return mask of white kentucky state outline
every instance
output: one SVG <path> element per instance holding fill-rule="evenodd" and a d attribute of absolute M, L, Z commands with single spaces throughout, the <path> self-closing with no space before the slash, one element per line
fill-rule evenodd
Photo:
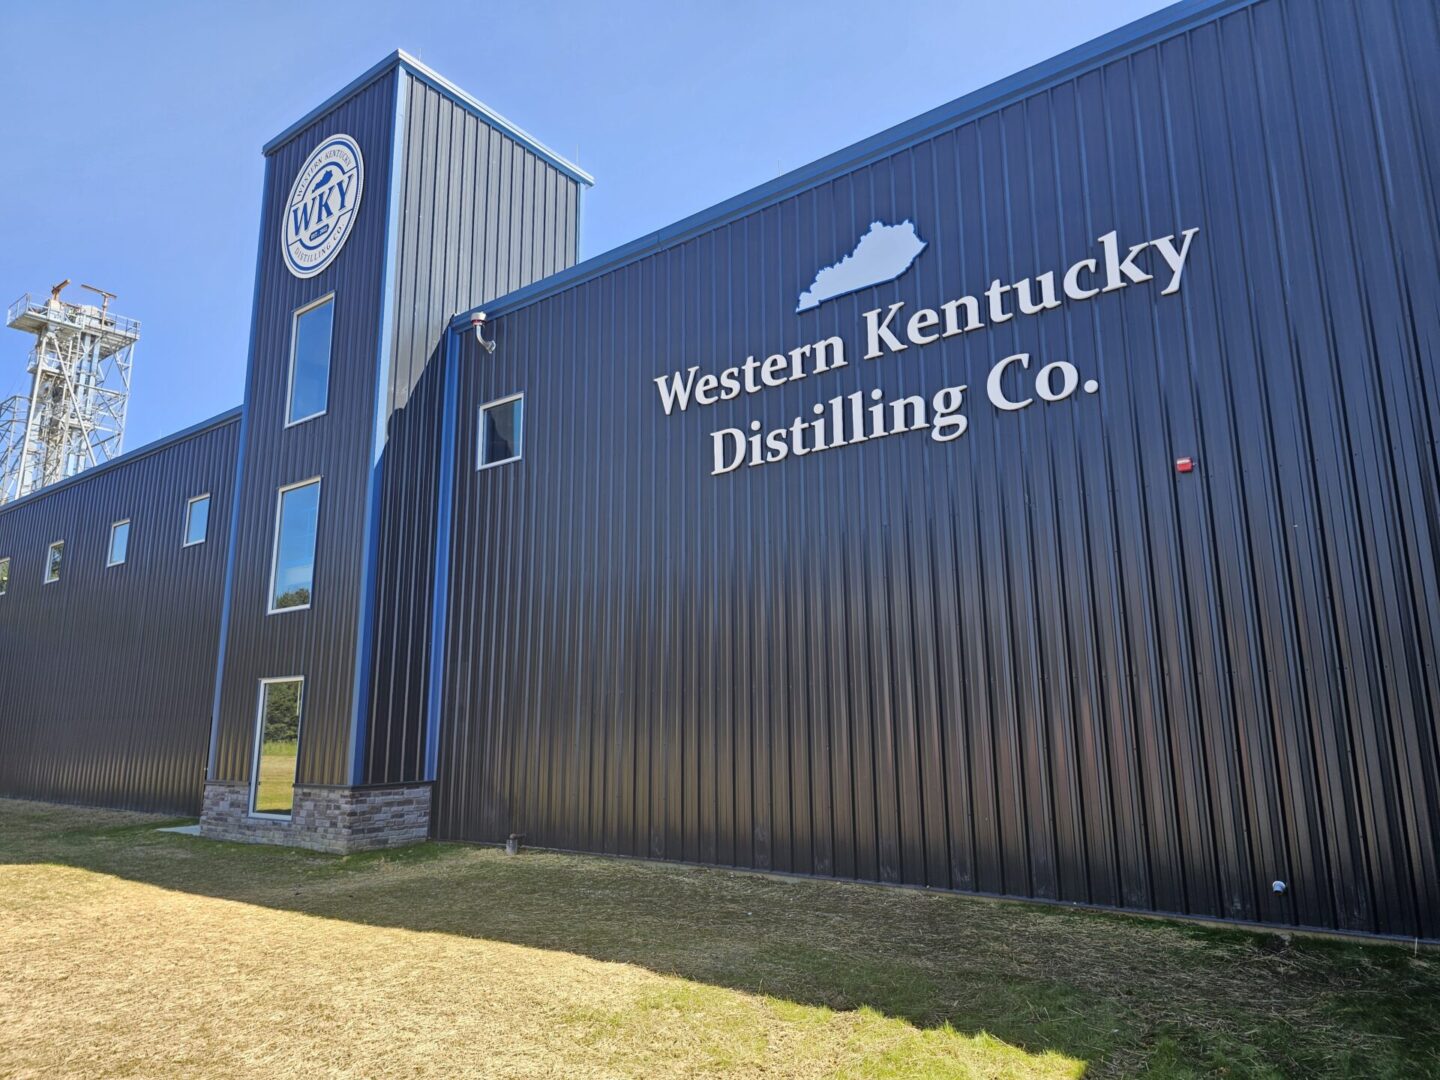
<path fill-rule="evenodd" d="M 852 252 L 833 265 L 818 270 L 812 285 L 799 296 L 796 312 L 812 309 L 825 301 L 841 295 L 897 278 L 906 271 L 927 245 L 917 234 L 912 222 L 907 219 L 899 224 L 887 225 L 878 220 L 873 221 Z"/>

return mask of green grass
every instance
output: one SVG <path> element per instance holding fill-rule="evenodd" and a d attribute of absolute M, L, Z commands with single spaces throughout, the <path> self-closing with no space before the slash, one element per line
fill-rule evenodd
<path fill-rule="evenodd" d="M 255 789 L 255 812 L 287 815 L 291 813 L 293 806 L 293 792 L 298 741 L 276 741 L 263 743 L 260 758 L 260 782 Z"/>
<path fill-rule="evenodd" d="M 222 844 L 155 832 L 158 819 L 0 800 L 0 1075 L 411 1075 L 951 1077 L 956 1076 L 1440 1076 L 1440 955 L 1392 946 L 1264 935 L 887 888 L 536 852 L 509 859 L 494 849 L 432 844 L 340 859 L 287 849 Z"/>

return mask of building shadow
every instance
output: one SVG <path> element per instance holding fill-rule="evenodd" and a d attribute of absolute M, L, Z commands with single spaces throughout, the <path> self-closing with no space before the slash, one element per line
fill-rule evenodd
<path fill-rule="evenodd" d="M 985 900 L 944 893 L 606 857 L 530 851 L 513 858 L 490 847 L 431 843 L 407 849 L 337 858 L 298 850 L 223 843 L 157 831 L 157 818 L 0 800 L 0 862 L 62 865 L 170 890 L 364 925 L 485 940 L 626 964 L 712 986 L 843 1011 L 867 1007 L 920 1029 L 948 1028 L 963 1035 L 987 1034 L 1028 1053 L 1055 1052 L 1081 1062 L 1143 1061 L 1146 1040 L 1161 1030 L 1184 1051 L 1188 1027 L 1215 1041 L 1293 1030 L 1299 1009 L 1313 1009 L 1315 996 L 1373 986 L 1374 973 L 1324 963 L 1327 942 L 1295 947 L 1277 937 Z M 1393 1022 L 1398 1031 L 1433 1030 L 1437 1019 L 1400 1010 Z"/>

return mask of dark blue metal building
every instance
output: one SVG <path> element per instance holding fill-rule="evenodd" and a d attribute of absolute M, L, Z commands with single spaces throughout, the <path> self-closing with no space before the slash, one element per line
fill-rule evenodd
<path fill-rule="evenodd" d="M 189 814 L 198 811 L 205 782 L 209 719 L 212 703 L 240 410 L 235 410 L 0 508 L 0 792 L 8 796 Z M 128 522 L 124 562 L 109 566 L 112 528 Z M 49 566 L 49 552 L 53 544 L 62 543 L 58 568 Z M 207 524 L 197 528 L 202 501 Z"/>
<path fill-rule="evenodd" d="M 228 563 L 204 585 L 211 636 L 155 615 L 136 662 L 163 692 L 160 655 L 177 634 L 214 655 L 217 678 L 116 750 L 81 690 L 57 718 L 32 715 L 33 675 L 0 674 L 0 788 L 9 794 L 201 810 L 196 763 L 209 747 L 201 827 L 209 834 L 344 850 L 423 837 L 495 842 L 517 831 L 538 845 L 1398 937 L 1440 938 L 1440 449 L 1440 15 L 1432 4 L 1330 0 L 1209 0 L 1177 6 L 601 257 L 575 265 L 581 171 L 405 55 L 390 58 L 269 144 L 246 407 L 164 454 L 227 457 Z M 118 485 L 145 485 L 138 456 L 0 512 L 0 557 L 17 552 L 14 594 L 0 597 L 0 631 L 73 619 L 18 574 L 20 552 L 38 568 L 60 507 L 101 521 Z M 257 793 L 273 682 L 304 683 L 288 812 L 264 813 Z M 302 318 L 330 304 L 326 411 L 293 421 Z M 275 607 L 286 563 L 285 493 L 318 491 L 304 606 Z M 71 595 L 108 598 L 109 580 L 76 573 Z M 180 740 L 187 787 L 153 745 Z"/>

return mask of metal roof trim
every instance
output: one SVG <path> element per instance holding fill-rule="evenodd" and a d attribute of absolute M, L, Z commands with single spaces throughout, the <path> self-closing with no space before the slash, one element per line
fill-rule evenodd
<path fill-rule="evenodd" d="M 593 176 L 555 151 L 540 140 L 416 59 L 401 51 L 399 55 L 402 69 L 438 91 L 482 120 L 522 145 L 583 186 L 594 186 Z"/>
<path fill-rule="evenodd" d="M 54 493 L 94 477 L 122 464 L 127 464 L 171 447 L 176 444 L 239 420 L 243 411 L 242 405 L 206 419 L 172 434 L 161 437 L 100 464 L 27 494 L 20 498 L 0 506 L 0 515 Z"/>
<path fill-rule="evenodd" d="M 423 82 L 526 148 L 577 182 L 587 186 L 593 186 L 593 176 L 561 156 L 525 130 L 499 114 L 411 55 L 397 49 L 302 116 L 263 145 L 262 153 L 267 156 L 288 142 L 322 116 L 393 70 L 400 70 Z"/>
<path fill-rule="evenodd" d="M 471 314 L 482 310 L 493 317 L 523 307 L 779 201 L 800 190 L 848 172 L 916 144 L 948 128 L 975 119 L 1162 40 L 1258 2 L 1254 0 L 1182 0 L 1163 9 L 855 143 L 686 218 L 505 295 L 457 313 L 451 322 L 451 330 L 466 328 Z"/>

